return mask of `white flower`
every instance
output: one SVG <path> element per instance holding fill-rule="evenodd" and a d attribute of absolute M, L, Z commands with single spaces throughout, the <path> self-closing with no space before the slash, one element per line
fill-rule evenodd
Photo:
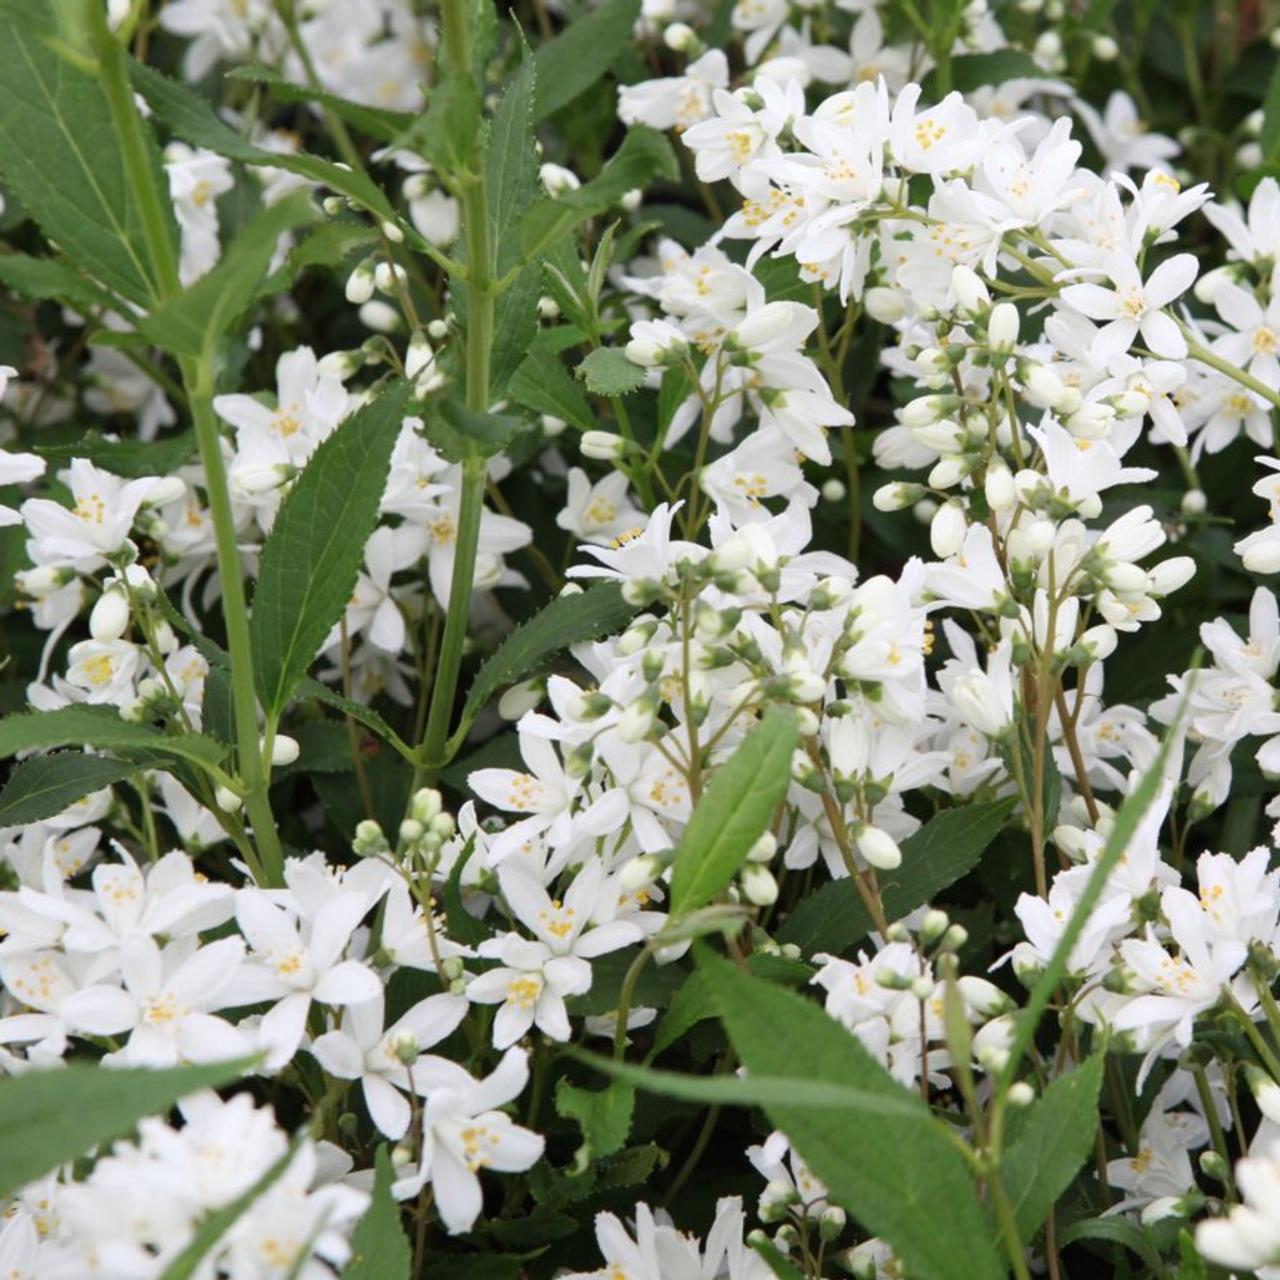
<path fill-rule="evenodd" d="M 435 1204 L 449 1234 L 470 1231 L 482 1209 L 482 1192 L 478 1174 L 483 1168 L 499 1172 L 519 1172 L 531 1167 L 543 1154 L 544 1138 L 515 1124 L 505 1113 L 495 1110 L 520 1095 L 529 1079 L 527 1057 L 522 1049 L 508 1049 L 495 1071 L 479 1082 L 457 1065 L 439 1058 L 423 1066 L 423 1083 L 428 1092 L 423 1118 L 423 1155 L 419 1168 L 393 1186 L 394 1194 L 402 1200 L 415 1195 L 429 1182 L 434 1192 Z"/>
<path fill-rule="evenodd" d="M 1280 1141 L 1272 1130 L 1266 1143 L 1256 1143 L 1250 1154 L 1235 1165 L 1234 1175 L 1243 1203 L 1230 1207 L 1225 1218 L 1203 1221 L 1196 1227 L 1195 1246 L 1210 1262 L 1228 1269 L 1271 1274 L 1271 1268 L 1280 1262 Z"/>

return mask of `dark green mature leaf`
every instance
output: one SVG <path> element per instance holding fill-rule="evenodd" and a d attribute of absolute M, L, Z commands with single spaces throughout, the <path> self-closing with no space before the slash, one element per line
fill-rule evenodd
<path fill-rule="evenodd" d="M 293 1162 L 303 1138 L 299 1136 L 253 1185 L 229 1203 L 208 1215 L 191 1241 L 164 1271 L 159 1280 L 188 1280 L 200 1271 L 202 1262 L 253 1203 L 276 1183 Z"/>
<path fill-rule="evenodd" d="M 1103 1241 L 1120 1245 L 1134 1253 L 1143 1260 L 1152 1275 L 1159 1275 L 1165 1272 L 1164 1261 L 1145 1232 L 1127 1218 L 1118 1216 L 1103 1218 L 1094 1218 L 1077 1221 L 1059 1233 L 1058 1242 L 1060 1247 L 1083 1241 Z"/>
<path fill-rule="evenodd" d="M 315 88 L 288 80 L 275 69 L 259 64 L 231 68 L 226 74 L 227 79 L 244 80 L 266 85 L 277 100 L 285 102 L 309 102 L 321 105 L 375 139 L 384 142 L 395 141 L 417 118 L 411 113 L 373 107 Z"/>
<path fill-rule="evenodd" d="M 815 1174 L 828 1186 L 832 1199 L 853 1214 L 865 1228 L 891 1243 L 908 1273 L 919 1280 L 998 1280 L 1006 1274 L 989 1238 L 987 1224 L 966 1165 L 918 1095 L 896 1083 L 851 1034 L 813 1002 L 739 972 L 733 965 L 703 949 L 698 962 L 713 983 L 727 1033 L 749 1075 L 793 1079 L 798 1090 L 820 1086 L 849 1089 L 867 1094 L 875 1101 L 842 1111 L 808 1106 L 782 1098 L 764 1107 L 771 1120 L 783 1130 Z"/>
<path fill-rule="evenodd" d="M 571 22 L 557 37 L 539 48 L 536 57 L 537 85 L 536 118 L 541 120 L 566 106 L 598 80 L 608 69 L 630 37 L 631 30 L 640 12 L 640 0 L 606 0 L 603 4 Z"/>
<path fill-rule="evenodd" d="M 552 415 L 581 430 L 596 429 L 599 424 L 586 396 L 553 353 L 540 344 L 534 344 L 511 378 L 506 393 L 514 400 L 539 413 Z"/>
<path fill-rule="evenodd" d="M 372 253 L 381 244 L 379 232 L 367 224 L 352 217 L 330 221 L 318 227 L 300 240 L 288 254 L 283 264 L 263 282 L 259 291 L 261 295 L 289 288 L 306 269 L 317 266 L 333 269 L 352 264 L 356 255 Z"/>
<path fill-rule="evenodd" d="M 789 708 L 771 708 L 746 737 L 726 763 L 720 767 L 699 800 L 676 851 L 671 882 L 670 913 L 673 919 L 690 913 L 712 901 L 728 886 L 757 840 L 769 826 L 779 801 L 783 798 L 791 781 L 791 757 L 799 737 L 795 714 Z"/>
<path fill-rule="evenodd" d="M 24 26 L 0 19 L 0 178 L 74 263 L 128 301 L 145 305 L 154 293 L 141 215 L 126 174 L 125 163 L 105 94 L 97 79 L 61 56 Z M 156 176 L 160 179 L 158 155 L 153 155 Z"/>
<path fill-rule="evenodd" d="M 645 384 L 647 370 L 628 360 L 623 350 L 618 348 L 604 347 L 591 352 L 577 367 L 577 376 L 585 382 L 588 389 L 592 393 L 608 397 L 628 394 Z"/>
<path fill-rule="evenodd" d="M 89 431 L 77 441 L 67 444 L 36 445 L 34 451 L 41 456 L 55 462 L 69 462 L 75 458 L 85 458 L 117 475 L 130 478 L 169 474 L 185 463 L 196 450 L 195 433 L 189 430 L 176 435 L 171 435 L 145 442 L 134 438 L 111 439 L 99 431 Z"/>
<path fill-rule="evenodd" d="M 139 766 L 107 757 L 86 755 L 76 752 L 64 752 L 53 755 L 29 759 L 14 767 L 0 796 L 0 827 L 9 827 L 36 822 L 55 816 L 85 796 L 128 777 Z"/>
<path fill-rule="evenodd" d="M 467 693 L 459 728 L 454 737 L 459 744 L 473 720 L 492 696 L 536 670 L 551 657 L 563 649 L 619 630 L 628 624 L 636 609 L 624 601 L 618 584 L 604 583 L 584 591 L 556 598 L 524 624 L 516 628 L 481 668 Z"/>
<path fill-rule="evenodd" d="M 1028 1110 L 1014 1140 L 1001 1159 L 1001 1175 L 1016 1215 L 1019 1234 L 1024 1241 L 1031 1240 L 1044 1221 L 1046 1214 L 1069 1184 L 1093 1147 L 1098 1119 L 1098 1099 L 1104 1068 L 1104 1054 L 1099 1051 L 1073 1072 L 1055 1080 Z"/>
<path fill-rule="evenodd" d="M 156 346 L 175 355 L 197 357 L 209 350 L 256 298 L 281 235 L 318 218 L 308 193 L 297 191 L 263 210 L 240 231 L 215 266 L 188 288 L 158 306 L 136 323 L 140 332 Z"/>
<path fill-rule="evenodd" d="M 117 305 L 112 295 L 69 263 L 55 258 L 38 258 L 16 253 L 0 256 L 0 281 L 19 296 L 40 300 L 54 299 L 87 314 L 99 308 L 113 309 Z"/>
<path fill-rule="evenodd" d="M 201 764 L 216 764 L 225 756 L 227 748 L 222 744 L 197 734 L 166 735 L 149 726 L 122 720 L 115 708 L 74 704 L 50 711 L 11 715 L 0 720 L 0 760 L 24 751 L 70 746 L 87 746 L 109 750 L 136 751 L 150 755 L 176 757 Z"/>
<path fill-rule="evenodd" d="M 168 1110 L 175 1101 L 199 1089 L 219 1086 L 235 1079 L 249 1063 L 241 1061 L 162 1070 L 104 1070 L 97 1065 L 74 1063 L 55 1070 L 39 1070 L 0 1080 L 0 1195 L 6 1195 L 98 1145 L 127 1133 L 140 1118 Z"/>
<path fill-rule="evenodd" d="M 386 1147 L 382 1146 L 377 1151 L 375 1180 L 370 1207 L 357 1225 L 352 1238 L 352 1255 L 342 1272 L 342 1280 L 409 1280 L 412 1262 L 411 1250 L 401 1222 L 399 1209 L 391 1194 L 393 1171 Z"/>
<path fill-rule="evenodd" d="M 526 423 L 515 415 L 471 410 L 454 398 L 431 400 L 425 418 L 425 433 L 433 446 L 449 460 L 460 463 L 470 457 L 489 458 L 506 450 Z"/>
<path fill-rule="evenodd" d="M 295 695 L 300 699 L 319 702 L 341 712 L 371 731 L 406 759 L 412 761 L 416 759 L 415 749 L 405 742 L 377 711 L 363 704 L 347 699 L 316 680 L 306 676 L 299 684 Z"/>
<path fill-rule="evenodd" d="M 345 195 L 383 220 L 397 221 L 396 214 L 385 194 L 365 173 L 345 168 L 334 162 L 304 153 L 288 154 L 268 151 L 252 144 L 218 118 L 208 103 L 193 91 L 150 67 L 132 62 L 129 69 L 134 88 L 144 97 L 157 119 L 178 138 L 243 163 L 293 172 Z M 405 235 L 412 240 L 418 238 L 406 228 Z"/>
<path fill-rule="evenodd" d="M 753 1234 L 749 1242 L 751 1246 L 767 1263 L 777 1280 L 804 1280 L 804 1273 L 770 1241 L 762 1236 Z"/>
<path fill-rule="evenodd" d="M 677 177 L 678 168 L 672 147 L 662 134 L 642 126 L 635 126 L 628 131 L 622 145 L 595 179 L 556 198 L 541 200 L 526 212 L 520 223 L 520 237 L 527 257 L 533 258 L 546 246 L 572 231 L 584 221 L 613 207 L 631 190 L 644 187 L 656 176 Z"/>
<path fill-rule="evenodd" d="M 503 394 L 511 377 L 526 357 L 537 335 L 537 303 L 543 291 L 542 284 L 543 274 L 541 264 L 535 262 L 527 265 L 518 272 L 512 284 L 499 295 L 495 303 L 494 341 L 491 353 L 490 378 L 490 397 L 497 397 Z"/>
<path fill-rule="evenodd" d="M 251 640 L 259 698 L 268 714 L 278 715 L 292 696 L 333 625 L 340 619 L 350 598 L 369 537 L 375 526 L 392 450 L 401 428 L 408 387 L 398 382 L 348 418 L 320 445 L 284 502 L 263 548 L 251 622 Z"/>
<path fill-rule="evenodd" d="M 880 875 L 880 886 L 886 913 L 891 921 L 903 917 L 970 871 L 1002 828 L 1014 806 L 1012 799 L 969 805 L 939 813 L 902 845 L 902 864 L 897 871 Z M 801 901 L 777 934 L 780 941 L 798 944 L 807 955 L 820 951 L 840 952 L 861 940 L 873 929 L 873 921 L 849 880 L 828 883 Z"/>
<path fill-rule="evenodd" d="M 557 1085 L 555 1098 L 558 1115 L 577 1122 L 583 1134 L 583 1145 L 578 1154 L 578 1165 L 584 1168 L 590 1162 L 618 1151 L 624 1146 L 631 1128 L 635 1102 L 634 1088 L 625 1082 L 615 1081 L 602 1090 L 579 1088 L 562 1077 Z"/>
<path fill-rule="evenodd" d="M 538 190 L 539 171 L 532 114 L 535 84 L 534 60 L 525 49 L 519 70 L 504 92 L 493 118 L 486 159 L 486 192 L 490 236 L 499 274 L 517 259 L 518 249 L 514 229 Z"/>

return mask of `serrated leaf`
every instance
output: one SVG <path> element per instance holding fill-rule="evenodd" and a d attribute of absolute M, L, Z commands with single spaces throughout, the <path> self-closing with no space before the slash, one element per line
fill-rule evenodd
<path fill-rule="evenodd" d="M 6 1195 L 101 1144 L 127 1133 L 142 1117 L 167 1111 L 175 1101 L 200 1089 L 219 1086 L 235 1079 L 248 1064 L 239 1061 L 162 1070 L 104 1070 L 95 1064 L 73 1062 L 55 1070 L 36 1070 L 0 1080 L 0 1195 Z"/>
<path fill-rule="evenodd" d="M 1006 1269 L 996 1254 L 968 1167 L 919 1096 L 896 1082 L 853 1035 L 812 1001 L 739 972 L 732 964 L 702 949 L 698 960 L 713 983 L 725 1028 L 751 1080 L 754 1076 L 793 1080 L 798 1091 L 820 1086 L 852 1090 L 875 1098 L 874 1104 L 838 1109 L 806 1106 L 784 1099 L 764 1104 L 767 1115 L 786 1135 L 835 1201 L 872 1233 L 887 1240 L 903 1262 L 906 1273 L 921 1280 L 1000 1280 Z"/>
<path fill-rule="evenodd" d="M 499 274 L 504 272 L 508 263 L 516 260 L 518 248 L 513 231 L 538 187 L 538 162 L 532 116 L 535 80 L 534 61 L 524 48 L 520 68 L 505 90 L 493 118 L 486 159 L 487 178 L 486 193 L 490 235 Z"/>
<path fill-rule="evenodd" d="M 155 292 L 142 220 L 105 94 L 97 79 L 63 57 L 26 27 L 0 19 L 0 176 L 48 236 L 74 263 L 121 297 L 144 306 Z M 150 154 L 155 176 L 163 189 L 158 154 Z"/>
<path fill-rule="evenodd" d="M 281 235 L 317 219 L 318 215 L 307 192 L 295 192 L 260 212 L 238 233 L 214 267 L 187 288 L 153 309 L 150 314 L 137 320 L 137 329 L 155 346 L 176 355 L 198 357 L 207 352 L 253 302 L 261 286 Z"/>
<path fill-rule="evenodd" d="M 1014 806 L 1012 799 L 969 805 L 939 813 L 903 843 L 900 869 L 880 875 L 880 889 L 885 910 L 890 921 L 902 918 L 970 871 L 1002 828 Z M 875 926 L 851 882 L 844 879 L 827 883 L 801 901 L 777 933 L 778 941 L 796 943 L 806 955 L 821 951 L 840 952 L 860 941 Z"/>
<path fill-rule="evenodd" d="M 542 271 L 540 263 L 531 263 L 520 270 L 512 284 L 498 296 L 495 306 L 494 333 L 490 370 L 490 395 L 495 398 L 503 394 L 511 377 L 525 358 L 537 335 L 537 305 L 542 292 Z"/>
<path fill-rule="evenodd" d="M 92 756 L 72 751 L 22 761 L 13 768 L 0 796 L 0 827 L 12 827 L 45 820 L 61 813 L 68 807 L 89 794 L 121 781 L 137 771 L 137 765 L 101 756 Z"/>
<path fill-rule="evenodd" d="M 380 245 L 380 234 L 368 224 L 351 219 L 334 219 L 318 227 L 303 238 L 289 252 L 283 264 L 262 283 L 259 294 L 273 293 L 289 288 L 305 270 L 311 267 L 340 268 L 348 264 L 358 254 L 371 252 Z"/>
<path fill-rule="evenodd" d="M 506 450 L 525 425 L 524 421 L 515 415 L 472 410 L 452 398 L 431 400 L 425 418 L 425 434 L 432 445 L 450 461 L 460 463 L 470 457 L 492 457 Z"/>
<path fill-rule="evenodd" d="M 416 759 L 415 749 L 405 742 L 378 712 L 369 706 L 347 699 L 311 677 L 306 677 L 299 685 L 295 696 L 301 700 L 310 700 L 319 702 L 341 712 L 371 731 L 406 759 L 412 761 Z"/>
<path fill-rule="evenodd" d="M 302 1140 L 299 1136 L 291 1143 L 286 1151 L 247 1190 L 230 1202 L 206 1216 L 192 1240 L 166 1268 L 159 1280 L 188 1280 L 199 1272 L 203 1261 L 254 1202 L 274 1185 L 292 1164 Z"/>
<path fill-rule="evenodd" d="M 377 1151 L 375 1179 L 370 1207 L 357 1225 L 351 1240 L 352 1254 L 341 1274 L 343 1280 L 409 1280 L 412 1262 L 412 1252 L 401 1221 L 399 1209 L 391 1194 L 393 1171 L 386 1147 L 382 1146 Z"/>
<path fill-rule="evenodd" d="M 537 91 L 535 118 L 541 120 L 566 106 L 604 75 L 623 47 L 629 42 L 632 28 L 640 13 L 640 0 L 606 0 L 603 4 L 571 22 L 557 37 L 540 47 L 536 55 Z"/>
<path fill-rule="evenodd" d="M 557 1113 L 563 1118 L 576 1120 L 582 1132 L 583 1142 L 577 1163 L 581 1168 L 600 1157 L 615 1153 L 623 1147 L 630 1132 L 635 1106 L 634 1087 L 616 1080 L 602 1090 L 581 1089 L 562 1077 L 557 1085 L 555 1097 Z"/>
<path fill-rule="evenodd" d="M 225 74 L 227 79 L 242 80 L 266 85 L 275 99 L 285 102 L 306 102 L 321 105 L 370 136 L 384 142 L 395 141 L 417 118 L 411 113 L 372 107 L 311 86 L 292 82 L 273 68 L 258 64 L 230 68 Z"/>
<path fill-rule="evenodd" d="M 541 414 L 549 414 L 581 430 L 597 429 L 598 421 L 585 395 L 553 353 L 540 344 L 534 344 L 511 378 L 506 391 L 513 400 Z"/>
<path fill-rule="evenodd" d="M 16 253 L 0 256 L 0 283 L 7 285 L 16 295 L 38 300 L 56 300 L 87 314 L 98 308 L 114 308 L 117 304 L 112 294 L 98 285 L 68 262 L 52 258 L 38 258 Z"/>
<path fill-rule="evenodd" d="M 673 920 L 705 906 L 726 889 L 758 839 L 766 831 L 791 780 L 791 758 L 799 736 L 795 714 L 789 708 L 771 708 L 750 732 L 727 762 L 719 768 L 700 798 L 677 847 L 672 874 L 669 911 Z"/>
<path fill-rule="evenodd" d="M 629 130 L 621 146 L 596 178 L 553 199 L 541 200 L 526 212 L 520 223 L 520 237 L 526 257 L 535 257 L 546 246 L 568 234 L 587 219 L 611 209 L 630 191 L 644 187 L 658 174 L 673 178 L 679 173 L 673 150 L 663 134 L 642 126 L 635 126 Z"/>
<path fill-rule="evenodd" d="M 226 754 L 226 746 L 198 734 L 166 735 L 149 726 L 122 720 L 114 708 L 75 704 L 53 710 L 11 715 L 0 720 L 0 760 L 20 752 L 69 746 L 87 746 L 108 750 L 136 751 L 158 756 L 171 756 L 206 765 L 217 764 Z"/>
<path fill-rule="evenodd" d="M 459 728 L 453 737 L 459 745 L 470 725 L 492 696 L 536 670 L 551 657 L 569 646 L 588 641 L 621 629 L 635 613 L 635 608 L 623 600 L 620 587 L 612 583 L 604 583 L 575 594 L 557 597 L 524 624 L 516 628 L 480 669 L 466 696 Z"/>
<path fill-rule="evenodd" d="M 1029 1242 L 1043 1224 L 1045 1217 L 1093 1149 L 1098 1119 L 1098 1100 L 1104 1066 L 1104 1053 L 1098 1052 L 1073 1071 L 1053 1081 L 1025 1112 L 1014 1142 L 1005 1150 L 1001 1162 L 1001 1175 L 1015 1213 L 1020 1237 Z"/>
<path fill-rule="evenodd" d="M 401 428 L 408 387 L 398 382 L 346 419 L 322 442 L 285 499 L 263 548 L 251 619 L 251 642 L 259 698 L 268 715 L 278 715 L 289 701 L 334 624 L 341 618 L 354 588 L 368 538 L 375 527 L 393 448 Z"/>
<path fill-rule="evenodd" d="M 576 369 L 577 376 L 585 381 L 587 388 L 591 393 L 609 397 L 628 394 L 645 384 L 646 370 L 628 360 L 622 349 L 605 347 L 591 352 Z"/>
<path fill-rule="evenodd" d="M 170 474 L 184 464 L 196 450 L 195 432 L 186 431 L 145 442 L 134 438 L 110 439 L 101 431 L 90 431 L 74 443 L 53 445 L 36 445 L 33 450 L 40 456 L 55 462 L 69 462 L 75 458 L 84 458 L 116 475 L 128 478 Z"/>

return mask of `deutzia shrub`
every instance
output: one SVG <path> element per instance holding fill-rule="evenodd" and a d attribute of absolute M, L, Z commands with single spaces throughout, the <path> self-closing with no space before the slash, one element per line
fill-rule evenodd
<path fill-rule="evenodd" d="M 1280 74 L 1265 5 L 898 0 L 638 0 L 492 5 L 489 0 L 7 0 L 0 4 L 0 699 L 0 1275 L 15 1280 L 997 1280 L 1002 1276 L 1280 1277 L 1280 604 Z"/>

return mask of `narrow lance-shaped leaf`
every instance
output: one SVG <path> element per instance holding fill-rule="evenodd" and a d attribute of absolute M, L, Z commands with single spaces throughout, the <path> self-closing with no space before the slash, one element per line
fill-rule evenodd
<path fill-rule="evenodd" d="M 798 737 L 795 714 L 787 708 L 771 708 L 760 723 L 751 730 L 730 759 L 718 771 L 698 803 L 677 848 L 671 884 L 670 910 L 673 919 L 702 907 L 726 889 L 758 838 L 765 832 L 791 780 L 791 759 Z"/>
<path fill-rule="evenodd" d="M 1073 1071 L 1054 1080 L 1026 1112 L 1016 1138 L 1001 1157 L 1001 1176 L 1014 1209 L 1020 1236 L 1024 1241 L 1033 1238 L 1053 1203 L 1064 1192 L 1094 1146 L 1098 1117 L 1098 1100 L 1105 1062 L 1104 1053 L 1098 1052 Z"/>
<path fill-rule="evenodd" d="M 632 28 L 640 12 L 640 0 L 606 0 L 603 4 L 571 22 L 556 38 L 540 47 L 536 57 L 538 92 L 535 114 L 540 121 L 571 102 L 599 79 L 607 70 L 630 37 Z"/>
<path fill-rule="evenodd" d="M 38 1070 L 0 1081 L 0 1195 L 6 1195 L 106 1141 L 124 1135 L 141 1118 L 164 1111 L 185 1094 L 233 1081 L 248 1064 L 242 1061 L 162 1070 L 105 1070 L 95 1065 L 72 1063 L 56 1070 Z"/>
<path fill-rule="evenodd" d="M 92 756 L 74 752 L 63 752 L 53 755 L 25 760 L 14 768 L 0 795 L 0 827 L 10 827 L 41 821 L 55 816 L 85 796 L 124 779 L 137 770 L 137 765 L 101 756 Z"/>
<path fill-rule="evenodd" d="M 0 19 L 0 178 L 30 212 L 47 236 L 78 266 L 127 301 L 145 305 L 154 293 L 142 220 L 104 91 L 96 78 L 64 57 L 25 25 Z M 158 153 L 152 153 L 155 180 L 163 191 Z"/>
<path fill-rule="evenodd" d="M 866 1229 L 889 1242 L 914 1280 L 999 1280 L 1006 1272 L 994 1248 L 968 1167 L 919 1096 L 895 1082 L 854 1036 L 812 1001 L 742 974 L 730 963 L 702 949 L 698 962 L 712 983 L 727 1033 L 748 1074 L 794 1079 L 797 1100 L 807 1086 L 822 1085 L 850 1088 L 876 1096 L 879 1104 L 843 1111 L 807 1106 L 784 1099 L 764 1104 L 768 1116 L 786 1135 L 836 1203 L 848 1210 Z"/>
<path fill-rule="evenodd" d="M 263 550 L 251 621 L 251 642 L 259 697 L 268 714 L 277 715 L 289 701 L 332 627 L 339 621 L 349 601 L 368 539 L 374 529 L 394 445 L 401 427 L 408 387 L 402 382 L 385 391 L 347 419 L 320 445 L 283 503 Z"/>
<path fill-rule="evenodd" d="M 412 1261 L 411 1251 L 401 1223 L 399 1209 L 391 1194 L 393 1176 L 391 1162 L 384 1145 L 377 1151 L 375 1179 L 370 1207 L 357 1225 L 351 1241 L 352 1255 L 342 1272 L 342 1280 L 409 1280 Z"/>
<path fill-rule="evenodd" d="M 114 708 L 75 704 L 49 711 L 11 715 L 0 720 L 0 760 L 23 751 L 71 746 L 88 746 L 102 749 L 171 756 L 202 764 L 216 764 L 226 755 L 226 746 L 197 734 L 166 735 L 148 726 L 123 720 Z"/>

